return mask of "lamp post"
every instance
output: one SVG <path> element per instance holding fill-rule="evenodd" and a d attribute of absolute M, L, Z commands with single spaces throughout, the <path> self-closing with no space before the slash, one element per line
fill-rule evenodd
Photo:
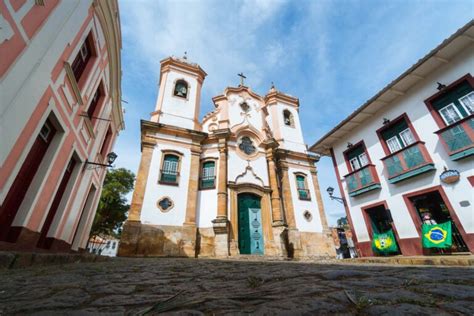
<path fill-rule="evenodd" d="M 112 165 L 118 156 L 116 153 L 112 152 L 111 151 L 108 155 L 107 153 L 107 164 L 103 164 L 99 163 L 91 162 L 87 160 L 86 159 L 85 165 L 91 165 L 98 166 L 95 168 L 104 167 L 112 167 Z"/>
<path fill-rule="evenodd" d="M 326 191 L 328 192 L 329 196 L 332 199 L 330 200 L 335 200 L 345 205 L 345 199 L 341 197 L 337 197 L 333 196 L 334 190 L 334 188 L 332 187 L 328 187 Z"/>

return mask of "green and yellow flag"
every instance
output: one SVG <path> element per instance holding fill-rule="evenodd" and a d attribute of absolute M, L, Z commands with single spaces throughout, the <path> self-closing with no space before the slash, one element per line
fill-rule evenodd
<path fill-rule="evenodd" d="M 451 221 L 440 224 L 431 225 L 427 224 L 422 224 L 422 244 L 423 248 L 450 248 L 452 244 L 452 238 Z"/>
<path fill-rule="evenodd" d="M 384 233 L 378 233 L 374 232 L 373 234 L 373 238 L 372 247 L 375 252 L 380 253 L 389 253 L 396 252 L 398 251 L 398 247 L 392 230 L 390 228 L 390 230 Z"/>

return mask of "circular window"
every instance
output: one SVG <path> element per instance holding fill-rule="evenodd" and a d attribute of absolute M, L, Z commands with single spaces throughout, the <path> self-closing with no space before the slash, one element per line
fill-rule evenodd
<path fill-rule="evenodd" d="M 172 209 L 174 205 L 173 201 L 168 197 L 164 197 L 159 200 L 158 199 L 157 205 L 160 210 L 165 213 Z"/>
<path fill-rule="evenodd" d="M 305 210 L 303 214 L 304 218 L 309 222 L 311 222 L 313 217 L 311 213 L 312 212 L 310 212 L 307 210 Z"/>
<path fill-rule="evenodd" d="M 251 155 L 255 153 L 256 152 L 256 148 L 253 144 L 253 141 L 247 136 L 243 136 L 245 137 L 242 137 L 239 145 L 239 149 L 245 153 L 247 155 Z"/>

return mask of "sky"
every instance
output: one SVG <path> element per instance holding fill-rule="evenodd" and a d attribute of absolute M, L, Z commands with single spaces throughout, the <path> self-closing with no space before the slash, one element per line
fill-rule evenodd
<path fill-rule="evenodd" d="M 149 120 L 156 103 L 161 60 L 172 55 L 181 57 L 186 50 L 189 61 L 198 63 L 208 74 L 204 82 L 201 101 L 201 118 L 213 109 L 212 97 L 221 94 L 227 86 L 237 86 L 241 79 L 236 75 L 242 72 L 247 76 L 246 85 L 260 95 L 266 95 L 273 81 L 278 90 L 300 98 L 300 118 L 306 144 L 311 145 L 371 97 L 471 19 L 474 15 L 474 2 L 470 0 L 436 0 L 432 1 L 406 0 L 381 1 L 377 0 L 354 1 L 350 0 L 300 0 L 296 1 L 264 0 L 217 1 L 209 0 L 120 0 L 119 4 L 122 33 L 122 94 L 126 129 L 120 133 L 114 149 L 118 156 L 115 165 L 137 172 L 140 159 L 140 119 Z M 329 186 L 335 187 L 335 195 L 340 196 L 331 159 L 324 156 L 317 165 L 321 191 L 329 224 L 335 225 L 337 219 L 346 215 L 342 204 L 329 199 L 325 189 Z"/>

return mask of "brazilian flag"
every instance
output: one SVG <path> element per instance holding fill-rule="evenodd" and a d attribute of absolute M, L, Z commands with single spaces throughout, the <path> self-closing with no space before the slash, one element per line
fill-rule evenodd
<path fill-rule="evenodd" d="M 430 224 L 422 224 L 422 244 L 423 248 L 450 248 L 452 244 L 452 237 L 451 220 L 441 224 L 428 225 Z"/>
<path fill-rule="evenodd" d="M 392 229 L 391 229 L 386 232 L 382 233 L 378 233 L 374 232 L 373 235 L 372 247 L 375 252 L 380 253 L 389 253 L 398 252 L 398 247 Z"/>

